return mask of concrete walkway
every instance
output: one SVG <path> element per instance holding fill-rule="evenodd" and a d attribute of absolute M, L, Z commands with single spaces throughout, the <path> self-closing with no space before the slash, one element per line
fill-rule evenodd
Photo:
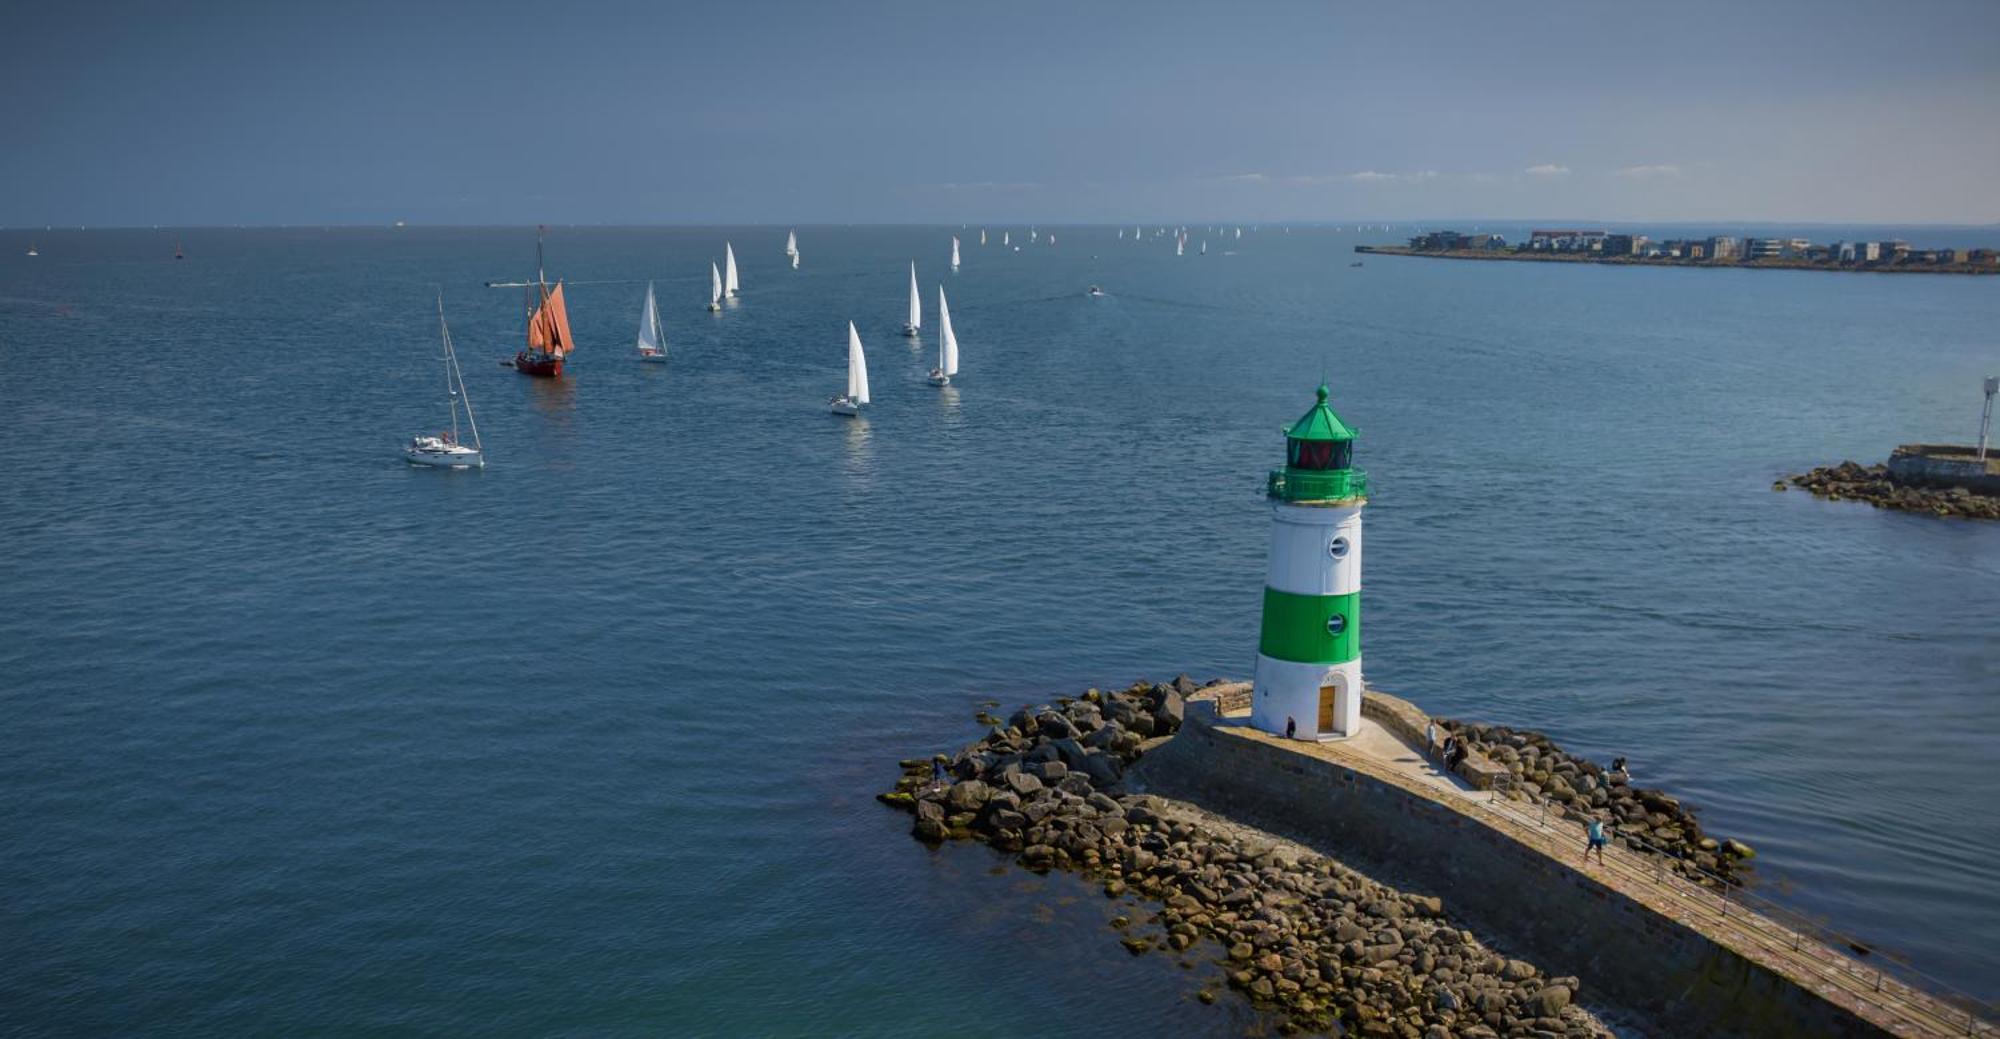
<path fill-rule="evenodd" d="M 1516 802 L 1493 792 L 1476 790 L 1456 776 L 1441 771 L 1422 752 L 1370 719 L 1363 718 L 1360 731 L 1346 739 L 1322 741 L 1288 740 L 1250 728 L 1247 710 L 1223 717 L 1223 727 L 1244 737 L 1335 763 L 1441 803 L 1536 850 L 1564 868 L 1577 871 L 1665 916 L 1695 929 L 1749 959 L 1769 966 L 1897 1036 L 1995 1036 L 1992 1023 L 1857 960 L 1802 928 L 1790 926 L 1745 904 L 1745 894 L 1703 887 L 1661 868 L 1659 857 L 1613 843 L 1601 862 L 1583 859 L 1584 826 L 1538 804 Z"/>

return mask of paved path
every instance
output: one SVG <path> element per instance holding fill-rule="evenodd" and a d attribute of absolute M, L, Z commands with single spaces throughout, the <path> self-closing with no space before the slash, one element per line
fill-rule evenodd
<path fill-rule="evenodd" d="M 1353 737 L 1319 742 L 1287 740 L 1249 728 L 1245 712 L 1225 718 L 1224 725 L 1244 736 L 1342 765 L 1447 805 L 1642 904 L 1705 935 L 1745 957 L 1778 970 L 1832 1002 L 1851 1009 L 1897 1036 L 2000 1036 L 1992 1024 L 1875 969 L 1804 932 L 1743 905 L 1744 895 L 1702 887 L 1661 868 L 1658 857 L 1615 844 L 1601 862 L 1582 860 L 1584 827 L 1538 805 L 1519 803 L 1489 791 L 1478 791 L 1456 776 L 1441 771 L 1418 749 L 1366 717 Z"/>

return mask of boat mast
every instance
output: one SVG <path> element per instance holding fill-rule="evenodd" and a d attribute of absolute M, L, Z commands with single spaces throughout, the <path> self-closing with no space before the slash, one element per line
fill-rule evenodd
<path fill-rule="evenodd" d="M 483 449 L 469 397 L 465 392 L 462 373 L 456 361 L 455 351 L 443 312 L 441 292 L 438 297 L 438 308 L 441 332 L 446 358 L 449 382 L 455 383 L 453 394 L 453 440 L 457 443 L 457 404 L 463 402 L 467 423 L 474 437 L 474 448 L 483 453 Z"/>

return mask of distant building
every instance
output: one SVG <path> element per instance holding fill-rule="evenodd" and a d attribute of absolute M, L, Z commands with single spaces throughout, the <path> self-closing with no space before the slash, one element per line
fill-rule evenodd
<path fill-rule="evenodd" d="M 1600 251 L 1607 233 L 1601 230 L 1551 229 L 1538 229 L 1531 232 L 1527 248 L 1536 251 L 1569 252 Z"/>
<path fill-rule="evenodd" d="M 1773 238 L 1746 238 L 1743 244 L 1743 257 L 1748 260 L 1760 260 L 1784 257 L 1788 246 L 1785 240 Z"/>
<path fill-rule="evenodd" d="M 1644 252 L 1648 241 L 1647 236 L 1621 233 L 1613 233 L 1605 236 L 1602 242 L 1602 252 L 1606 255 L 1629 256 Z"/>
<path fill-rule="evenodd" d="M 1731 236 L 1714 236 L 1705 240 L 1704 247 L 1708 258 L 1717 260 L 1734 259 L 1737 254 L 1737 240 Z"/>

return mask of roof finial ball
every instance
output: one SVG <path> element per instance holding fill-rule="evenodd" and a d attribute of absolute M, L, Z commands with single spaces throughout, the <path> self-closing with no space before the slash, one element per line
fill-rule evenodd
<path fill-rule="evenodd" d="M 1267 732 L 1284 735 L 1288 717 L 1300 722 L 1291 738 L 1311 740 L 1341 739 L 1359 732 L 1363 685 L 1360 656 L 1361 512 L 1366 503 L 1367 474 L 1351 465 L 1355 432 L 1328 406 L 1329 388 L 1324 382 L 1317 389 L 1317 403 L 1286 430 L 1286 465 L 1269 473 L 1268 496 L 1274 519 L 1253 694 L 1252 725 Z"/>

